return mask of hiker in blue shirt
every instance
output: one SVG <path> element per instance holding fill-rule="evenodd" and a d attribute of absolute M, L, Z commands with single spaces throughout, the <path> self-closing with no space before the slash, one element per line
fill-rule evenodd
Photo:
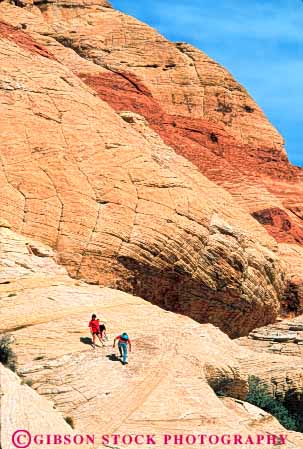
<path fill-rule="evenodd" d="M 118 347 L 121 359 L 123 357 L 122 365 L 123 364 L 124 365 L 128 364 L 127 360 L 128 354 L 128 347 L 129 345 L 129 350 L 131 353 L 131 342 L 129 338 L 127 333 L 122 333 L 121 335 L 117 336 L 114 340 L 113 348 L 115 348 L 115 344 L 118 339 Z"/>

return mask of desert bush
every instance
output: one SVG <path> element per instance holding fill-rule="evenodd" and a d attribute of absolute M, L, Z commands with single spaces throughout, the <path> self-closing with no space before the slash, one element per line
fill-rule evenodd
<path fill-rule="evenodd" d="M 270 394 L 268 385 L 262 383 L 260 379 L 251 375 L 249 378 L 249 392 L 246 401 L 260 408 L 274 416 L 286 429 L 295 431 L 299 430 L 297 420 L 295 416 L 293 416 L 281 401 Z"/>
<path fill-rule="evenodd" d="M 22 381 L 22 384 L 29 385 L 27 386 L 32 387 L 33 383 L 33 380 L 29 378 L 30 379 L 24 379 L 26 380 Z"/>
<path fill-rule="evenodd" d="M 0 361 L 3 365 L 7 367 L 13 371 L 16 371 L 16 356 L 14 352 L 11 347 L 11 340 L 9 336 L 5 335 L 0 338 Z"/>

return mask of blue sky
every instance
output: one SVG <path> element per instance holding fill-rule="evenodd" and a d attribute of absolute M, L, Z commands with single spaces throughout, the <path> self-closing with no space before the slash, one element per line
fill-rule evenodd
<path fill-rule="evenodd" d="M 303 128 L 303 115 L 302 111 L 303 95 L 303 0 L 135 0 L 110 0 L 114 7 L 147 23 L 159 31 L 170 40 L 188 42 L 201 49 L 231 71 L 235 78 L 243 84 L 265 112 L 270 120 L 282 134 L 286 141 L 286 146 L 290 160 L 295 163 L 303 166 L 303 150 L 302 146 Z"/>

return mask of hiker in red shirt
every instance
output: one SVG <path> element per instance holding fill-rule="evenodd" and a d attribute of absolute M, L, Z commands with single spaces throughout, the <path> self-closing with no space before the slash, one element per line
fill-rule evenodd
<path fill-rule="evenodd" d="M 115 338 L 114 341 L 113 348 L 115 348 L 115 344 L 118 339 L 118 347 L 121 359 L 123 357 L 122 365 L 128 364 L 127 360 L 128 352 L 128 346 L 131 353 L 131 342 L 129 338 L 127 333 L 123 333 Z"/>
<path fill-rule="evenodd" d="M 95 314 L 93 314 L 88 326 L 90 329 L 92 337 L 93 342 L 92 343 L 93 348 L 95 348 L 95 342 L 96 334 L 100 341 L 103 347 L 104 347 L 100 332 L 100 328 L 99 319 L 98 320 Z"/>

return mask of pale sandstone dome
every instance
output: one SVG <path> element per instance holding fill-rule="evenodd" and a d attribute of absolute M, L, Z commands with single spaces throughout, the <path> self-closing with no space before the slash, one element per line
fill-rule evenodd
<path fill-rule="evenodd" d="M 230 214 L 231 197 L 198 175 L 192 164 L 181 175 L 197 178 L 193 196 L 205 198 L 198 207 L 212 211 L 211 200 L 224 219 L 252 232 L 253 237 L 272 247 L 271 241 L 248 217 L 252 213 L 279 242 L 285 242 L 280 253 L 283 259 L 302 238 L 300 203 L 302 195 L 301 172 L 292 168 L 287 161 L 282 139 L 243 87 L 236 82 L 227 71 L 204 54 L 185 44 L 174 45 L 147 26 L 102 4 L 89 5 L 80 13 L 73 2 L 73 9 L 59 1 L 20 9 L 2 1 L 0 9 L 3 18 L 16 27 L 26 24 L 26 34 L 47 47 L 65 67 L 64 80 L 76 85 L 67 92 L 85 97 L 75 116 L 73 111 L 65 114 L 66 104 L 56 112 L 57 105 L 37 103 L 38 112 L 29 121 L 33 123 L 30 144 L 37 148 L 54 147 L 53 152 L 62 159 L 62 148 L 68 146 L 74 162 L 48 162 L 55 157 L 49 150 L 44 150 L 43 184 L 48 186 L 45 176 L 65 170 L 66 183 L 81 170 L 79 182 L 89 194 L 84 200 L 82 189 L 68 187 L 69 193 L 61 192 L 63 184 L 45 187 L 53 192 L 49 198 L 26 200 L 26 212 L 22 232 L 43 239 L 58 249 L 63 263 L 69 267 L 70 273 L 91 281 L 132 291 L 148 299 L 200 319 L 223 323 L 217 308 L 211 312 L 192 304 L 192 291 L 188 300 L 182 293 L 167 298 L 166 290 L 176 283 L 167 277 L 167 271 L 185 270 L 185 274 L 199 278 L 200 269 L 207 272 L 205 265 L 198 266 L 183 260 L 192 250 L 183 245 L 184 234 L 168 245 L 162 242 L 176 232 L 175 223 L 159 205 L 154 207 L 156 220 L 152 219 L 154 239 L 145 224 L 132 219 L 137 194 L 125 172 L 110 180 L 110 172 L 121 166 L 121 151 L 92 152 L 88 147 L 112 145 L 104 134 L 115 133 L 114 145 L 129 143 L 129 126 L 121 133 L 121 122 L 114 127 L 108 124 L 107 114 L 113 115 L 108 109 L 102 119 L 85 111 L 83 106 L 87 101 L 87 91 L 66 68 L 77 74 L 117 111 L 137 107 L 157 133 L 177 151 L 189 159 L 210 179 L 221 185 L 233 195 L 235 213 Z M 303 306 L 301 263 L 295 263 L 296 270 L 291 263 L 284 303 L 293 302 L 297 311 Z M 183 197 L 179 186 L 168 187 L 160 179 L 160 172 L 156 170 L 157 186 L 145 179 L 144 199 L 161 195 L 161 206 L 171 206 L 171 196 Z M 259 324 L 272 321 L 278 312 L 277 301 L 283 293 L 283 287 L 279 287 L 270 311 L 256 312 L 257 317 L 238 321 L 244 333 Z M 24 197 L 31 196 L 31 187 L 18 182 L 19 173 L 14 175 L 14 184 L 23 185 L 21 194 L 13 193 L 20 209 L 24 208 Z M 154 299 L 150 283 L 141 273 L 148 267 L 152 281 L 161 269 L 159 289 Z M 14 229 L 20 230 L 22 218 L 9 207 L 4 216 L 13 221 Z M 156 145 L 161 149 L 160 161 L 167 160 L 167 148 L 159 138 Z M 158 122 L 161 117 L 171 123 L 169 131 L 162 129 Z M 101 205 L 97 201 L 108 201 L 107 189 L 112 189 L 110 201 L 122 203 Z M 101 136 L 97 124 L 98 120 L 110 127 Z M 219 143 L 210 143 L 209 136 L 212 129 L 219 138 Z M 142 156 L 141 143 L 136 135 L 132 143 Z M 36 130 L 47 125 L 47 133 L 37 139 Z M 121 251 L 134 237 L 136 242 L 131 251 Z M 82 218 L 76 226 L 69 224 L 81 210 Z M 208 299 L 208 289 L 218 289 L 217 282 L 210 281 L 206 286 Z M 254 293 L 267 302 L 262 280 L 262 290 Z M 101 209 L 106 210 L 110 231 L 102 218 Z M 173 258 L 182 250 L 180 261 L 173 261 L 167 251 L 173 252 Z M 43 223 L 36 219 L 40 209 L 46 216 Z M 169 169 L 175 175 L 177 165 L 173 161 Z M 147 213 L 141 207 L 135 211 L 135 216 Z M 170 131 L 175 125 L 180 135 L 174 136 Z M 149 148 L 154 137 L 145 136 Z M 163 245 L 165 260 L 159 263 Z M 228 285 L 234 276 L 228 269 Z M 44 75 L 46 84 L 49 76 L 45 65 Z M 135 285 L 132 279 L 134 275 L 141 280 Z M 194 243 L 194 252 L 199 251 L 200 244 Z M 188 128 L 201 140 L 196 142 Z M 93 104 L 106 107 L 95 98 Z M 139 252 L 137 233 L 140 224 L 140 233 Z M 231 281 L 236 298 L 240 295 Z M 154 110 L 162 112 L 158 118 L 154 114 Z M 113 156 L 118 162 L 108 162 Z M 284 231 L 290 222 L 292 229 Z M 46 94 L 39 90 L 40 99 Z M 222 279 L 225 271 L 220 265 Z M 52 75 L 56 79 L 57 66 Z M 102 172 L 105 163 L 107 173 Z M 35 170 L 37 182 L 40 177 Z M 68 201 L 68 207 L 61 207 Z"/>
<path fill-rule="evenodd" d="M 285 287 L 284 270 L 277 255 L 275 242 L 267 233 L 246 211 L 241 209 L 228 193 L 207 179 L 189 161 L 175 154 L 140 118 L 122 119 L 67 68 L 58 62 L 42 47 L 35 46 L 29 35 L 18 29 L 8 30 L 0 45 L 1 71 L 1 113 L 4 139 L 0 143 L 1 160 L 0 175 L 2 202 L 1 214 L 15 230 L 48 243 L 58 250 L 60 262 L 67 266 L 72 275 L 86 280 L 136 293 L 168 309 L 187 314 L 200 321 L 210 321 L 235 336 L 242 335 L 255 327 L 275 320 L 280 308 L 279 303 Z M 4 4 L 3 12 L 24 10 Z"/>
<path fill-rule="evenodd" d="M 45 245 L 14 233 L 6 228 L 1 228 L 0 233 L 2 245 L 0 255 L 1 332 L 9 332 L 18 363 L 17 371 L 23 383 L 11 372 L 1 366 L 1 405 L 6 412 L 1 414 L 2 433 L 2 449 L 10 449 L 10 435 L 17 428 L 24 428 L 36 433 L 73 433 L 62 418 L 68 416 L 73 419 L 76 433 L 95 434 L 99 439 L 101 434 L 156 434 L 158 441 L 164 433 L 181 434 L 239 434 L 243 436 L 269 433 L 289 435 L 285 449 L 303 448 L 302 434 L 287 431 L 270 415 L 243 401 L 246 397 L 248 376 L 254 374 L 273 387 L 282 397 L 290 391 L 302 391 L 302 358 L 258 353 L 240 346 L 210 324 L 201 325 L 187 317 L 167 312 L 141 299 L 119 291 L 94 286 L 69 278 L 64 268 L 56 265 L 54 252 Z M 89 344 L 88 322 L 93 309 L 106 324 L 109 341 L 104 349 L 98 348 L 94 351 Z M 132 341 L 133 351 L 129 357 L 129 364 L 126 368 L 113 359 L 112 339 L 124 329 L 125 322 Z M 220 399 L 214 392 L 225 392 L 227 397 Z M 190 445 L 195 449 L 201 445 Z"/>

